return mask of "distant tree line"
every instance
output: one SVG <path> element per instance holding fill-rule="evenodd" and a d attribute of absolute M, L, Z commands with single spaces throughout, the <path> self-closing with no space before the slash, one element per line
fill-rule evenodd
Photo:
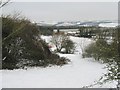
<path fill-rule="evenodd" d="M 42 35 L 48 35 L 46 36 L 51 35 L 53 34 L 53 27 L 49 26 L 38 26 L 38 28 Z"/>
<path fill-rule="evenodd" d="M 98 38 L 105 38 L 107 36 L 113 35 L 114 31 L 115 31 L 114 28 L 100 27 L 96 26 L 95 28 L 95 26 L 85 27 L 83 26 L 79 28 L 80 33 L 80 37 L 84 37 L 91 38 L 95 36 Z"/>
<path fill-rule="evenodd" d="M 58 30 L 59 33 L 60 29 L 79 29 L 80 32 L 78 36 L 81 37 L 91 38 L 95 36 L 97 36 L 99 38 L 103 38 L 107 36 L 113 35 L 114 31 L 114 28 L 101 27 L 97 26 L 78 26 L 80 27 L 76 26 L 38 26 L 39 29 L 42 35 L 53 35 L 54 34 L 53 30 L 55 29 Z M 102 36 L 101 34 L 102 31 Z"/>

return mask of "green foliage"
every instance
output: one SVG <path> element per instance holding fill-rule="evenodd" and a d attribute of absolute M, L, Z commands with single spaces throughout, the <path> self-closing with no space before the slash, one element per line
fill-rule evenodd
<path fill-rule="evenodd" d="M 118 54 L 117 43 L 116 41 L 113 41 L 109 44 L 106 40 L 102 39 L 98 39 L 95 43 L 93 43 L 90 45 L 85 49 L 85 53 L 83 54 L 85 58 L 86 57 L 94 57 L 96 61 L 97 60 L 102 60 L 104 62 L 109 62 L 111 58 L 112 59 L 117 59 L 118 58 Z"/>
<path fill-rule="evenodd" d="M 53 27 L 48 27 L 50 26 L 46 27 L 48 26 L 39 26 L 39 31 L 40 31 L 42 35 L 52 35 L 53 33 Z"/>
<path fill-rule="evenodd" d="M 109 35 L 105 36 L 104 34 L 104 38 L 97 38 L 95 43 L 93 43 L 87 47 L 84 54 L 82 55 L 85 57 L 92 57 L 96 59 L 94 60 L 103 61 L 101 62 L 106 63 L 107 66 L 106 67 L 108 70 L 108 72 L 101 77 L 101 80 L 103 80 L 103 84 L 105 82 L 116 80 L 119 80 L 120 78 L 120 73 L 119 75 L 120 69 L 119 70 L 120 66 L 120 58 L 119 47 L 120 39 L 119 41 L 120 32 L 117 30 L 120 30 L 120 28 L 116 28 L 113 30 L 115 30 L 112 36 L 112 40 L 109 42 L 107 42 L 111 39 L 107 39 L 105 38 Z M 102 37 L 102 33 L 101 31 L 101 35 Z"/>
<path fill-rule="evenodd" d="M 65 40 L 63 44 L 64 44 L 63 47 L 64 49 L 65 47 L 65 53 L 69 54 L 74 53 L 75 47 L 75 45 L 73 41 L 69 39 Z"/>
<path fill-rule="evenodd" d="M 79 27 L 80 34 L 79 32 L 80 36 L 80 37 L 93 38 L 91 37 L 96 35 L 94 34 L 96 34 L 100 31 L 99 27 L 93 26 L 86 27 L 82 26 L 83 27 Z"/>
<path fill-rule="evenodd" d="M 102 57 L 105 57 L 107 55 L 108 56 L 106 52 L 106 50 L 109 50 L 110 52 L 109 46 L 105 40 L 101 39 L 97 40 L 96 42 L 91 44 L 85 49 L 85 53 L 82 55 L 85 57 L 94 57 L 96 61 L 97 60 L 100 61 L 98 60 L 103 60 L 105 62 L 107 61 L 102 59 L 104 58 Z M 110 54 L 110 53 L 109 52 L 109 54 Z"/>
<path fill-rule="evenodd" d="M 40 38 L 40 33 L 37 26 L 36 25 L 31 23 L 29 20 L 7 17 L 3 17 L 3 21 L 2 36 L 3 34 L 2 43 L 2 55 L 3 53 L 2 62 L 3 66 L 2 67 L 3 69 L 7 69 L 24 68 L 26 66 L 41 66 L 45 67 L 49 65 L 49 64 L 56 65 L 61 65 L 66 64 L 68 60 L 66 59 L 64 59 L 58 56 L 55 55 L 57 54 L 52 54 L 49 49 L 47 44 Z"/>

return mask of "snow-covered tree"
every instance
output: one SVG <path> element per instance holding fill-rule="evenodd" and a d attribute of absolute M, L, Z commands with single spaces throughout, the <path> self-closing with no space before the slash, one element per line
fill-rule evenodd
<path fill-rule="evenodd" d="M 65 50 L 63 52 L 66 53 L 73 53 L 75 48 L 74 42 L 71 40 L 70 40 L 69 36 L 68 36 L 64 34 L 56 33 L 58 34 L 54 34 L 51 39 L 51 42 L 55 45 L 57 53 L 58 52 L 62 52 L 62 50 L 63 49 Z"/>
<path fill-rule="evenodd" d="M 3 18 L 2 25 L 2 68 L 4 69 L 8 69 L 23 68 L 29 66 L 40 66 L 45 67 L 49 65 L 49 64 L 54 65 L 62 65 L 66 64 L 68 60 L 65 58 L 63 58 L 56 54 L 53 54 L 49 49 L 47 43 L 40 38 L 40 32 L 37 27 L 36 24 L 31 23 L 28 19 L 20 18 L 14 18 L 10 16 L 6 16 L 8 17 L 1 17 Z"/>
<path fill-rule="evenodd" d="M 90 57 L 94 57 L 96 61 L 97 60 L 100 61 L 104 63 L 106 63 L 106 67 L 108 70 L 108 72 L 101 77 L 100 81 L 102 81 L 102 83 L 108 82 L 111 81 L 118 81 L 118 88 L 120 88 L 120 27 L 115 28 L 112 30 L 115 30 L 112 36 L 113 36 L 109 43 L 107 42 L 110 40 L 106 39 L 107 37 L 107 36 L 105 37 L 104 35 L 104 38 L 97 38 L 95 43 L 93 43 L 89 46 L 87 47 L 85 51 L 84 56 Z M 101 35 L 102 37 L 102 33 L 101 31 Z"/>

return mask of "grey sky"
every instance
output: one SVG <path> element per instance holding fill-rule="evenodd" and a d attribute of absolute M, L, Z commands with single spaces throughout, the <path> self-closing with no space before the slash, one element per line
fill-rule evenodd
<path fill-rule="evenodd" d="M 22 12 L 22 15 L 24 15 L 33 21 L 37 22 L 42 21 L 52 22 L 57 21 L 75 21 L 92 20 L 117 20 L 118 14 L 118 3 L 116 2 L 16 2 L 12 3 L 3 8 L 3 12 L 4 14 L 9 13 L 13 13 L 15 11 Z"/>

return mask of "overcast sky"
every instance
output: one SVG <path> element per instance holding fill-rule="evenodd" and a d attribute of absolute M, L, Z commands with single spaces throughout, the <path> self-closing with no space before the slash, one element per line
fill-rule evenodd
<path fill-rule="evenodd" d="M 21 14 L 27 17 L 33 21 L 37 22 L 44 21 L 48 22 L 65 21 L 78 21 L 99 20 L 117 20 L 118 14 L 118 3 L 116 2 L 13 2 L 3 8 L 3 13 L 6 14 L 12 13 L 12 15 L 14 11 L 19 12 L 23 13 Z"/>

